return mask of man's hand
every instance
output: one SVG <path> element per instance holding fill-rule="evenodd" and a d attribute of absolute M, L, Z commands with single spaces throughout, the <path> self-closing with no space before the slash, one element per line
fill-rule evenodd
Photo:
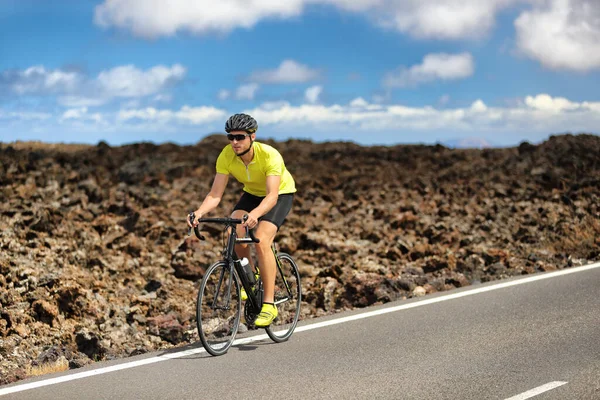
<path fill-rule="evenodd" d="M 198 213 L 198 211 L 194 211 L 196 212 L 193 212 L 194 216 L 193 223 L 189 220 L 192 218 L 190 218 L 192 213 L 189 214 L 186 219 L 187 223 L 190 228 L 196 227 L 198 225 L 198 221 L 201 217 L 202 219 L 202 214 Z"/>
<path fill-rule="evenodd" d="M 251 212 L 247 214 L 248 217 L 246 221 L 243 225 L 243 226 L 247 226 L 249 229 L 253 229 L 258 223 L 258 217 L 257 217 L 252 213 L 254 212 Z"/>

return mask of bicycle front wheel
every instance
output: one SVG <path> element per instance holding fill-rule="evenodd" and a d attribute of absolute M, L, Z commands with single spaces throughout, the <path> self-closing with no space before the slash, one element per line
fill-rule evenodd
<path fill-rule="evenodd" d="M 278 255 L 274 294 L 274 303 L 278 310 L 278 316 L 266 330 L 269 337 L 276 342 L 283 342 L 289 339 L 293 332 L 297 324 L 300 312 L 301 302 L 301 286 L 300 277 L 297 265 L 291 256 L 285 253 L 279 253 Z"/>
<path fill-rule="evenodd" d="M 241 301 L 239 285 L 233 268 L 223 261 L 219 261 L 208 268 L 203 278 L 198 294 L 196 308 L 197 326 L 200 339 L 207 352 L 214 356 L 225 354 L 233 343 L 239 327 L 240 319 Z"/>

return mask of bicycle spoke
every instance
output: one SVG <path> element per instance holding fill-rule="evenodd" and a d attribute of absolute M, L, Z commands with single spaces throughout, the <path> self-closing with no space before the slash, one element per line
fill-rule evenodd
<path fill-rule="evenodd" d="M 232 270 L 226 263 L 220 262 L 210 266 L 204 277 L 198 294 L 197 307 L 197 319 L 198 331 L 201 341 L 208 352 L 213 355 L 220 355 L 225 353 L 233 342 L 239 326 L 241 301 L 239 297 L 239 287 Z"/>

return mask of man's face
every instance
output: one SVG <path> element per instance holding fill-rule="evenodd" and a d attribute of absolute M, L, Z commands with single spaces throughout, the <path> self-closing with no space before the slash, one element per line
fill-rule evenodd
<path fill-rule="evenodd" d="M 240 154 L 244 152 L 250 148 L 251 144 L 255 137 L 255 134 L 249 134 L 244 131 L 231 131 L 228 135 L 231 145 L 233 149 L 236 154 Z"/>

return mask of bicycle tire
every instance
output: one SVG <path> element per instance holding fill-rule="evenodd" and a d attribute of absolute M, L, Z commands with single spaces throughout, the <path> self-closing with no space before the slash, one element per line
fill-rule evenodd
<path fill-rule="evenodd" d="M 279 265 L 277 268 L 275 282 L 275 303 L 278 310 L 278 316 L 266 330 L 269 337 L 275 342 L 280 343 L 289 339 L 293 333 L 298 321 L 300 312 L 302 297 L 302 292 L 300 276 L 298 268 L 292 257 L 286 253 L 278 253 Z M 287 288 L 284 281 L 284 276 L 287 283 Z"/>
<path fill-rule="evenodd" d="M 239 284 L 235 270 L 222 260 L 211 265 L 206 271 L 198 292 L 196 307 L 196 319 L 199 337 L 206 351 L 215 357 L 226 353 L 232 344 L 239 328 L 241 311 L 241 301 Z"/>

